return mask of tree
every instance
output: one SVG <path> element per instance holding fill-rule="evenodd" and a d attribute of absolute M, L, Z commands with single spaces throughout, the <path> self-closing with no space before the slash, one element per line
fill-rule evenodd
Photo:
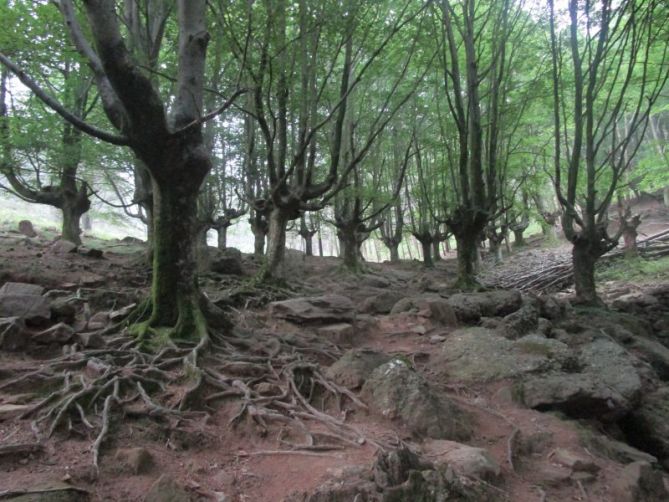
<path fill-rule="evenodd" d="M 569 29 L 564 35 L 566 48 L 563 54 L 563 40 L 556 28 L 556 14 L 553 0 L 549 0 L 551 43 L 553 70 L 555 186 L 558 199 L 563 208 L 562 227 L 567 238 L 573 245 L 572 253 L 577 302 L 593 305 L 600 304 L 595 285 L 595 265 L 598 258 L 616 246 L 621 234 L 609 235 L 608 228 L 609 207 L 621 179 L 638 149 L 648 122 L 650 112 L 669 76 L 668 46 L 659 38 L 663 28 L 653 21 L 662 9 L 662 2 L 626 0 L 613 4 L 612 0 L 594 2 L 569 0 Z M 624 119 L 627 123 L 622 130 L 617 126 Z M 650 58 L 653 52 L 659 52 L 658 58 Z M 562 183 L 566 176 L 566 188 Z"/>
<path fill-rule="evenodd" d="M 7 94 L 8 71 L 3 67 L 0 77 L 0 141 L 3 151 L 0 169 L 9 185 L 2 187 L 25 201 L 52 206 L 61 210 L 62 215 L 61 238 L 81 245 L 81 235 L 80 217 L 90 209 L 92 192 L 88 183 L 80 178 L 79 169 L 82 159 L 82 133 L 66 121 L 61 124 L 60 140 L 55 152 L 49 152 L 52 148 L 48 142 L 44 142 L 35 155 L 22 156 L 22 161 L 12 154 L 15 149 L 12 145 L 18 143 L 10 131 L 10 117 L 6 98 Z M 75 64 L 66 63 L 61 69 L 65 88 L 65 101 L 77 116 L 84 119 L 87 113 L 90 84 L 79 76 Z M 24 174 L 25 170 L 21 164 L 31 163 L 33 167 L 32 184 Z M 48 133 L 42 116 L 41 125 L 43 134 Z M 43 180 L 42 174 L 48 174 L 51 179 Z M 34 145 L 27 145 L 28 149 L 36 149 Z M 51 184 L 52 179 L 56 181 L 56 185 Z"/>
<path fill-rule="evenodd" d="M 226 110 L 231 105 L 231 100 L 212 112 L 202 114 L 205 61 L 209 36 L 206 27 L 206 1 L 177 1 L 178 60 L 174 100 L 169 108 L 144 71 L 133 59 L 121 31 L 115 3 L 103 0 L 88 0 L 84 5 L 88 20 L 86 28 L 80 25 L 72 0 L 62 0 L 59 4 L 75 46 L 90 67 L 107 116 L 118 132 L 110 133 L 83 121 L 49 95 L 5 55 L 0 52 L 0 61 L 43 101 L 83 132 L 109 143 L 128 146 L 145 165 L 151 177 L 153 197 L 154 251 L 151 295 L 146 307 L 146 321 L 135 326 L 135 331 L 144 342 L 159 336 L 177 339 L 195 339 L 207 343 L 207 327 L 197 280 L 194 251 L 198 191 L 211 167 L 210 153 L 206 148 L 202 132 L 203 124 Z"/>
<path fill-rule="evenodd" d="M 449 151 L 449 163 L 455 172 L 453 179 L 457 203 L 449 208 L 446 223 L 456 239 L 458 254 L 458 273 L 457 286 L 464 289 L 476 287 L 475 270 L 478 243 L 486 225 L 498 217 L 498 183 L 501 167 L 498 163 L 502 144 L 500 136 L 501 128 L 513 122 L 508 116 L 513 108 L 515 116 L 522 114 L 522 107 L 510 106 L 506 99 L 518 54 L 531 25 L 519 2 L 508 0 L 501 2 L 474 0 L 449 1 L 442 0 L 435 11 L 437 35 L 443 46 L 440 57 L 442 75 L 441 90 L 446 99 L 448 114 L 455 130 L 457 142 L 451 146 L 442 123 L 442 140 Z"/>

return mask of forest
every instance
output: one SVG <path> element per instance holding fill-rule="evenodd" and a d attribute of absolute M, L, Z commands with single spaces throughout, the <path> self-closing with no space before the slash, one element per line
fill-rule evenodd
<path fill-rule="evenodd" d="M 548 501 L 557 499 L 644 502 L 669 500 L 669 4 L 662 0 L 0 0 L 0 499 L 23 501 L 135 500 L 156 501 Z"/>

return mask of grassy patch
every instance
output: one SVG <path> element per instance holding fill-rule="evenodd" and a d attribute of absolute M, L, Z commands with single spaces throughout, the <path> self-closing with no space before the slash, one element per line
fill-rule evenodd
<path fill-rule="evenodd" d="M 632 281 L 662 279 L 669 279 L 669 256 L 661 258 L 650 260 L 639 257 L 621 258 L 608 263 L 604 265 L 600 265 L 597 270 L 597 281 L 614 281 L 621 280 Z"/>

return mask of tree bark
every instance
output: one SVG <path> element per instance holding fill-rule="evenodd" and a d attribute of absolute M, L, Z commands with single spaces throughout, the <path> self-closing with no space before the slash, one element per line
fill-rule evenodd
<path fill-rule="evenodd" d="M 286 225 L 288 221 L 287 214 L 280 208 L 275 207 L 270 213 L 269 218 L 269 226 L 266 262 L 260 276 L 260 280 L 279 279 L 284 279 L 284 274 L 283 266 L 285 254 L 286 240 Z"/>
<path fill-rule="evenodd" d="M 399 242 L 393 242 L 391 243 L 386 243 L 387 248 L 388 247 L 390 254 L 390 261 L 393 263 L 397 263 L 400 261 L 399 248 Z"/>
<path fill-rule="evenodd" d="M 434 265 L 432 257 L 432 241 L 427 239 L 419 239 L 421 246 L 422 255 L 423 259 L 423 263 L 425 267 L 430 268 Z"/>
<path fill-rule="evenodd" d="M 521 229 L 513 229 L 514 237 L 514 245 L 513 243 L 514 248 L 518 248 L 523 247 L 527 244 L 526 243 L 524 239 L 524 234 L 523 236 L 525 229 L 523 228 Z"/>
<path fill-rule="evenodd" d="M 669 186 L 665 186 L 663 190 L 663 200 L 665 207 L 669 207 Z"/>
<path fill-rule="evenodd" d="M 456 286 L 462 289 L 471 289 L 477 285 L 475 276 L 479 239 L 477 233 L 464 232 L 465 233 L 455 235 L 457 245 L 458 277 Z"/>
<path fill-rule="evenodd" d="M 199 328 L 204 328 L 204 321 L 200 308 L 200 299 L 197 281 L 195 250 L 197 240 L 197 197 L 199 185 L 177 180 L 159 183 L 154 180 L 153 187 L 154 217 L 154 243 L 152 288 L 151 292 L 152 310 L 148 325 L 152 327 L 174 327 L 174 337 L 191 338 L 201 335 Z"/>
<path fill-rule="evenodd" d="M 81 216 L 90 208 L 90 201 L 86 198 L 83 204 L 76 200 L 72 201 L 67 199 L 63 201 L 62 210 L 62 226 L 61 233 L 62 239 L 72 242 L 78 245 L 82 244 L 81 237 L 81 227 L 80 222 Z"/>
<path fill-rule="evenodd" d="M 228 227 L 226 226 L 219 226 L 217 230 L 217 239 L 218 249 L 223 250 L 227 248 L 227 231 Z"/>
<path fill-rule="evenodd" d="M 305 252 L 306 256 L 313 256 L 313 254 L 312 235 L 306 235 L 308 236 L 303 236 L 305 243 Z"/>
<path fill-rule="evenodd" d="M 440 247 L 440 242 L 439 240 L 435 238 L 432 244 L 433 246 L 433 257 L 434 261 L 439 261 L 441 260 Z"/>
<path fill-rule="evenodd" d="M 598 256 L 592 253 L 590 245 L 585 239 L 581 239 L 574 244 L 572 254 L 574 279 L 576 294 L 576 302 L 580 304 L 591 305 L 602 305 L 597 295 L 595 283 L 595 266 Z"/>

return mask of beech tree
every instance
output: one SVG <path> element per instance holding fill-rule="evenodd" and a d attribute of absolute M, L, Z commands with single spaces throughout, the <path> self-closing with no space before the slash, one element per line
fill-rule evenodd
<path fill-rule="evenodd" d="M 198 287 L 194 251 L 198 191 L 211 167 L 210 153 L 206 147 L 202 132 L 203 124 L 226 110 L 241 91 L 234 92 L 229 100 L 215 110 L 203 113 L 205 61 L 209 36 L 206 24 L 206 0 L 177 1 L 176 13 L 178 36 L 177 71 L 173 97 L 163 98 L 152 83 L 151 79 L 132 57 L 122 33 L 115 2 L 104 0 L 87 0 L 84 5 L 88 26 L 81 26 L 72 0 L 63 0 L 58 3 L 74 44 L 91 69 L 98 92 L 108 118 L 117 132 L 108 132 L 86 122 L 53 98 L 24 71 L 10 60 L 4 53 L 0 53 L 0 61 L 41 99 L 78 129 L 102 141 L 130 148 L 146 167 L 151 177 L 153 196 L 154 251 L 151 296 L 146 307 L 146 320 L 134 327 L 141 340 L 150 340 L 159 333 L 171 338 L 207 340 L 207 329 L 202 297 Z"/>
<path fill-rule="evenodd" d="M 553 70 L 555 187 L 563 212 L 562 227 L 567 238 L 573 245 L 572 253 L 577 302 L 594 305 L 600 304 L 595 283 L 595 266 L 597 259 L 617 245 L 624 226 L 614 235 L 608 234 L 609 207 L 622 178 L 638 149 L 648 123 L 650 111 L 669 78 L 669 47 L 662 38 L 664 28 L 653 20 L 664 9 L 661 1 L 624 0 L 615 3 L 611 0 L 589 1 L 570 0 L 568 5 L 569 27 L 565 33 L 558 33 L 556 26 L 556 13 L 553 0 L 549 0 L 551 43 Z M 623 120 L 627 123 L 622 130 L 616 126 Z"/>
<path fill-rule="evenodd" d="M 0 143 L 2 147 L 2 157 L 0 161 L 0 172 L 8 182 L 2 188 L 28 202 L 48 205 L 59 209 L 62 214 L 61 238 L 81 245 L 81 216 L 90 209 L 92 190 L 88 183 L 82 179 L 80 171 L 82 160 L 83 139 L 81 131 L 66 121 L 61 124 L 60 140 L 54 152 L 48 153 L 54 146 L 43 142 L 34 155 L 29 154 L 17 156 L 13 144 L 21 143 L 15 135 L 21 132 L 21 127 L 10 127 L 10 116 L 7 98 L 8 90 L 8 71 L 3 67 L 0 73 Z M 66 62 L 61 71 L 65 89 L 63 93 L 64 101 L 77 117 L 84 119 L 89 111 L 89 97 L 90 83 L 79 76 L 76 63 Z M 27 174 L 22 166 L 32 165 L 31 174 Z M 41 126 L 46 133 L 45 119 L 42 115 Z M 26 149 L 36 150 L 34 142 Z M 31 134 L 35 129 L 27 129 L 26 133 Z"/>

